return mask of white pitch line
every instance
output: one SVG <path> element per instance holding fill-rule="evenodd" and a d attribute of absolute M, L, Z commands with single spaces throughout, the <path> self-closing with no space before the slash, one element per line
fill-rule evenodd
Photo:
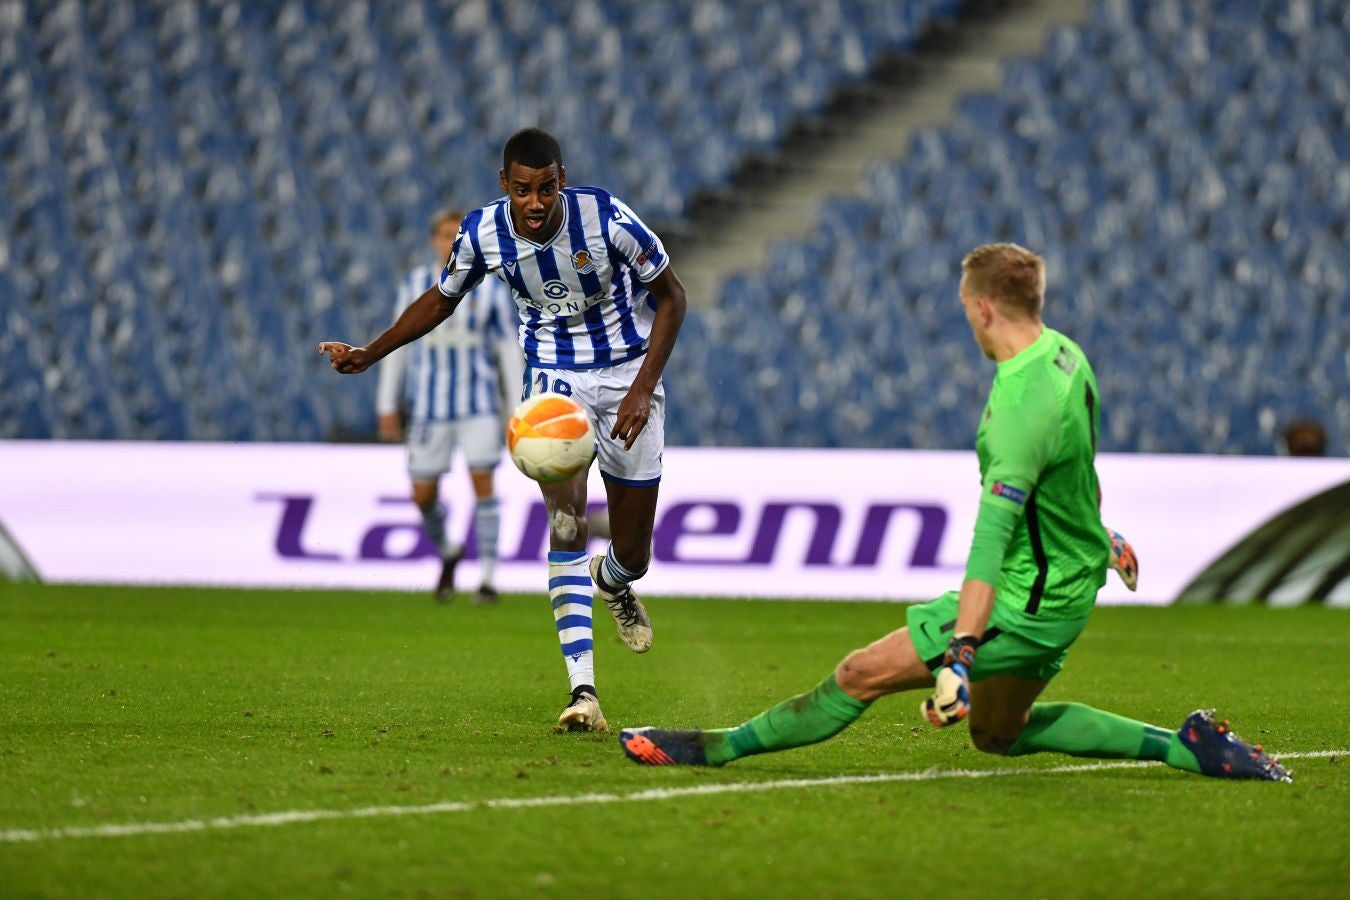
<path fill-rule="evenodd" d="M 456 801 L 406 806 L 372 806 L 344 810 L 328 809 L 300 810 L 196 820 L 112 824 L 44 829 L 13 829 L 0 831 L 0 843 L 26 843 L 73 838 L 112 837 L 184 833 L 254 827 L 275 827 L 289 824 L 336 820 L 458 813 L 486 809 L 517 809 L 655 801 L 733 793 L 751 793 L 778 790 L 910 782 L 1068 774 L 1154 766 L 1158 763 L 1130 760 L 1036 768 L 929 770 L 811 778 L 722 783 L 673 788 L 657 788 L 621 794 L 609 793 Z M 1286 753 L 1279 755 L 1280 759 L 1306 759 L 1350 755 L 1348 749 Z"/>

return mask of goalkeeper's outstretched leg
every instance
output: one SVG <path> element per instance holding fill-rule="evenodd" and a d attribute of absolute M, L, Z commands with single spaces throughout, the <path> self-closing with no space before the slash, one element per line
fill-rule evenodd
<path fill-rule="evenodd" d="M 619 739 L 626 754 L 636 762 L 649 765 L 722 765 L 744 756 L 789 749 L 827 740 L 857 720 L 876 699 L 891 693 L 931 686 L 935 678 L 918 654 L 906 628 L 902 628 L 863 648 L 850 653 L 830 675 L 809 691 L 778 704 L 734 728 L 707 730 L 670 730 L 649 727 L 623 730 Z"/>
<path fill-rule="evenodd" d="M 1089 758 L 1155 760 L 1184 771 L 1217 777 L 1279 781 L 1292 781 L 1290 773 L 1260 747 L 1240 740 L 1226 721 L 1218 722 L 1210 711 L 1196 711 L 1175 732 L 1081 704 L 1072 702 L 1034 703 L 1046 685 L 1043 681 L 998 675 L 972 684 L 972 705 L 969 722 L 972 744 L 981 751 L 1013 757 L 1048 751 Z"/>
<path fill-rule="evenodd" d="M 845 658 L 834 672 L 811 690 L 779 703 L 736 728 L 708 730 L 623 729 L 619 742 L 630 759 L 645 765 L 722 765 L 748 755 L 785 750 L 827 740 L 855 722 L 879 697 L 907 690 L 937 687 L 924 707 L 934 725 L 949 725 L 968 717 L 972 744 L 981 751 L 1013 757 L 1049 751 L 1090 758 L 1156 760 L 1181 770 L 1218 777 L 1289 781 L 1289 773 L 1259 747 L 1245 743 L 1208 711 L 1194 712 L 1176 732 L 1076 703 L 1036 703 L 1048 680 L 1001 674 L 987 676 L 976 646 L 954 638 L 943 655 L 925 662 L 909 628 L 902 628 Z M 1022 658 L 1006 644 L 999 652 L 985 651 L 992 666 L 1009 665 Z"/>

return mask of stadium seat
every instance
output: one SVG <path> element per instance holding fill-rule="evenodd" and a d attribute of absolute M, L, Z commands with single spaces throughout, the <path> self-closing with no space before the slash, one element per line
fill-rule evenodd
<path fill-rule="evenodd" d="M 394 4 L 350 4 L 334 0 L 251 4 L 220 0 L 191 4 L 59 0 L 9 6 L 0 21 L 0 151 L 5 189 L 0 216 L 17 276 L 4 282 L 5 311 L 21 309 L 26 329 L 48 335 L 97 332 L 154 344 L 148 355 L 101 348 L 90 359 L 56 341 L 34 341 L 3 407 L 0 430 L 6 436 L 310 440 L 373 427 L 373 379 L 328 379 L 309 351 L 320 338 L 364 336 L 385 323 L 398 275 L 425 254 L 425 221 L 441 205 L 473 206 L 497 196 L 496 160 L 503 137 L 536 121 L 556 131 L 567 146 L 573 183 L 604 183 L 654 222 L 676 221 L 696 191 L 726 184 L 745 155 L 773 148 L 794 117 L 820 110 L 836 86 L 864 77 L 881 53 L 907 47 L 933 18 L 955 11 L 957 0 L 910 0 L 896 8 L 855 0 L 822 6 L 803 0 L 770 6 L 701 0 L 689 10 L 637 0 L 587 0 L 577 3 L 423 0 Z M 206 360 L 229 376 L 204 378 L 188 371 Z M 94 379 L 80 367 L 107 364 L 108 377 Z"/>
<path fill-rule="evenodd" d="M 1000 91 L 964 97 L 951 124 L 917 132 L 903 161 L 877 164 L 867 177 L 869 200 L 825 203 L 810 239 L 775 248 L 763 274 L 729 281 L 713 324 L 680 346 L 706 340 L 723 367 L 751 385 L 768 380 L 776 393 L 790 388 L 772 373 L 791 367 L 803 402 L 835 411 L 826 423 L 811 413 L 785 421 L 767 442 L 795 445 L 969 447 L 992 369 L 975 355 L 955 294 L 958 260 L 978 242 L 1013 239 L 1044 252 L 1049 266 L 1048 321 L 1078 339 L 1096 364 L 1103 394 L 1103 450 L 1274 453 L 1278 424 L 1311 413 L 1331 425 L 1331 452 L 1345 453 L 1350 433 L 1346 298 L 1350 256 L 1345 239 L 1350 183 L 1343 164 L 1350 141 L 1350 83 L 1342 63 L 1350 27 L 1343 3 L 1314 2 L 1292 7 L 1271 2 L 1170 4 L 1098 0 L 1086 25 L 1056 29 L 1040 57 L 1009 64 Z M 737 417 L 692 417 L 672 416 L 675 443 L 744 443 L 746 428 Z M 801 303 L 776 301 L 806 292 L 811 298 L 807 328 Z M 846 360 L 856 377 L 842 378 L 835 367 Z"/>
<path fill-rule="evenodd" d="M 755 4 L 701 0 L 685 8 L 630 0 L 528 1 L 418 0 L 393 5 L 291 0 L 275 4 L 55 0 L 6 8 L 0 26 L 0 112 L 1 346 L 21 361 L 0 402 L 2 436 L 313 440 L 373 428 L 373 379 L 331 379 L 309 349 L 321 337 L 365 337 L 388 321 L 392 288 L 403 269 L 424 256 L 426 219 L 441 204 L 469 206 L 494 198 L 501 138 L 534 120 L 560 134 L 574 184 L 605 183 L 656 224 L 679 220 L 698 191 L 725 186 L 747 156 L 773 150 L 796 117 L 820 110 L 838 87 L 865 78 L 882 54 L 906 48 L 934 21 L 957 10 L 957 0 Z M 673 397 L 718 397 L 717 404 L 672 403 L 672 444 L 968 447 L 990 370 L 974 353 L 954 292 L 957 260 L 976 242 L 1010 238 L 1044 251 L 1050 264 L 1050 322 L 1078 339 L 1096 363 L 1104 395 L 1103 449 L 1271 453 L 1280 423 L 1301 413 L 1327 420 L 1333 452 L 1346 453 L 1350 414 L 1347 212 L 1350 207 L 1350 78 L 1344 65 L 1350 15 L 1335 1 L 1173 4 L 1096 0 L 1085 24 L 1055 29 L 1039 56 L 1008 64 L 1000 89 L 963 98 L 951 123 L 917 133 L 904 159 L 878 163 L 867 176 L 868 199 L 826 202 L 810 238 L 773 248 L 764 272 L 730 279 L 716 308 L 691 314 L 667 382 Z"/>

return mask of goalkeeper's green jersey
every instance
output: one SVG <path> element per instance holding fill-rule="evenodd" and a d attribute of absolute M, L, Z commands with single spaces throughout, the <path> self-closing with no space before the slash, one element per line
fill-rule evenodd
<path fill-rule="evenodd" d="M 1100 414 L 1095 376 L 1082 350 L 1065 336 L 1047 327 L 1033 345 L 1000 364 L 978 430 L 976 446 L 982 478 L 981 504 L 966 575 L 995 585 L 997 602 L 1044 618 L 1067 619 L 1087 616 L 1105 579 L 1109 556 L 1109 540 L 1099 514 L 1099 487 L 1094 461 Z"/>

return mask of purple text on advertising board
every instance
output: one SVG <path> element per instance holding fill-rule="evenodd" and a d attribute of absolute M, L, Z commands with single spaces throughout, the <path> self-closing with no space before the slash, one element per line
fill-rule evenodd
<path fill-rule="evenodd" d="M 682 538 L 731 537 L 738 533 L 743 517 L 742 505 L 731 498 L 674 503 L 662 513 L 653 535 L 653 557 L 659 561 L 685 565 L 770 565 L 774 561 L 789 513 L 811 516 L 812 530 L 802 563 L 808 566 L 831 566 L 844 513 L 839 505 L 830 502 L 779 500 L 762 503 L 749 552 L 740 556 L 708 556 L 681 550 Z M 917 568 L 939 568 L 938 554 L 948 525 L 948 511 L 938 504 L 909 502 L 873 502 L 866 507 L 861 532 L 845 566 L 875 567 L 896 513 L 910 513 L 918 518 L 918 533 L 907 565 Z M 436 556 L 436 549 L 423 534 L 416 518 L 397 522 L 375 522 L 366 527 L 351 559 L 393 561 L 418 560 Z M 274 545 L 281 558 L 335 561 L 344 557 L 336 552 L 305 547 L 304 533 L 314 502 L 314 496 L 299 494 L 257 494 L 256 500 L 281 503 Z M 506 558 L 512 562 L 543 561 L 548 543 L 548 511 L 543 502 L 532 503 L 514 549 Z M 401 553 L 389 550 L 389 537 L 405 532 L 413 543 Z M 386 497 L 379 500 L 382 505 L 404 505 L 407 499 Z M 470 534 L 466 556 L 476 557 Z M 591 504 L 591 512 L 602 505 Z"/>

